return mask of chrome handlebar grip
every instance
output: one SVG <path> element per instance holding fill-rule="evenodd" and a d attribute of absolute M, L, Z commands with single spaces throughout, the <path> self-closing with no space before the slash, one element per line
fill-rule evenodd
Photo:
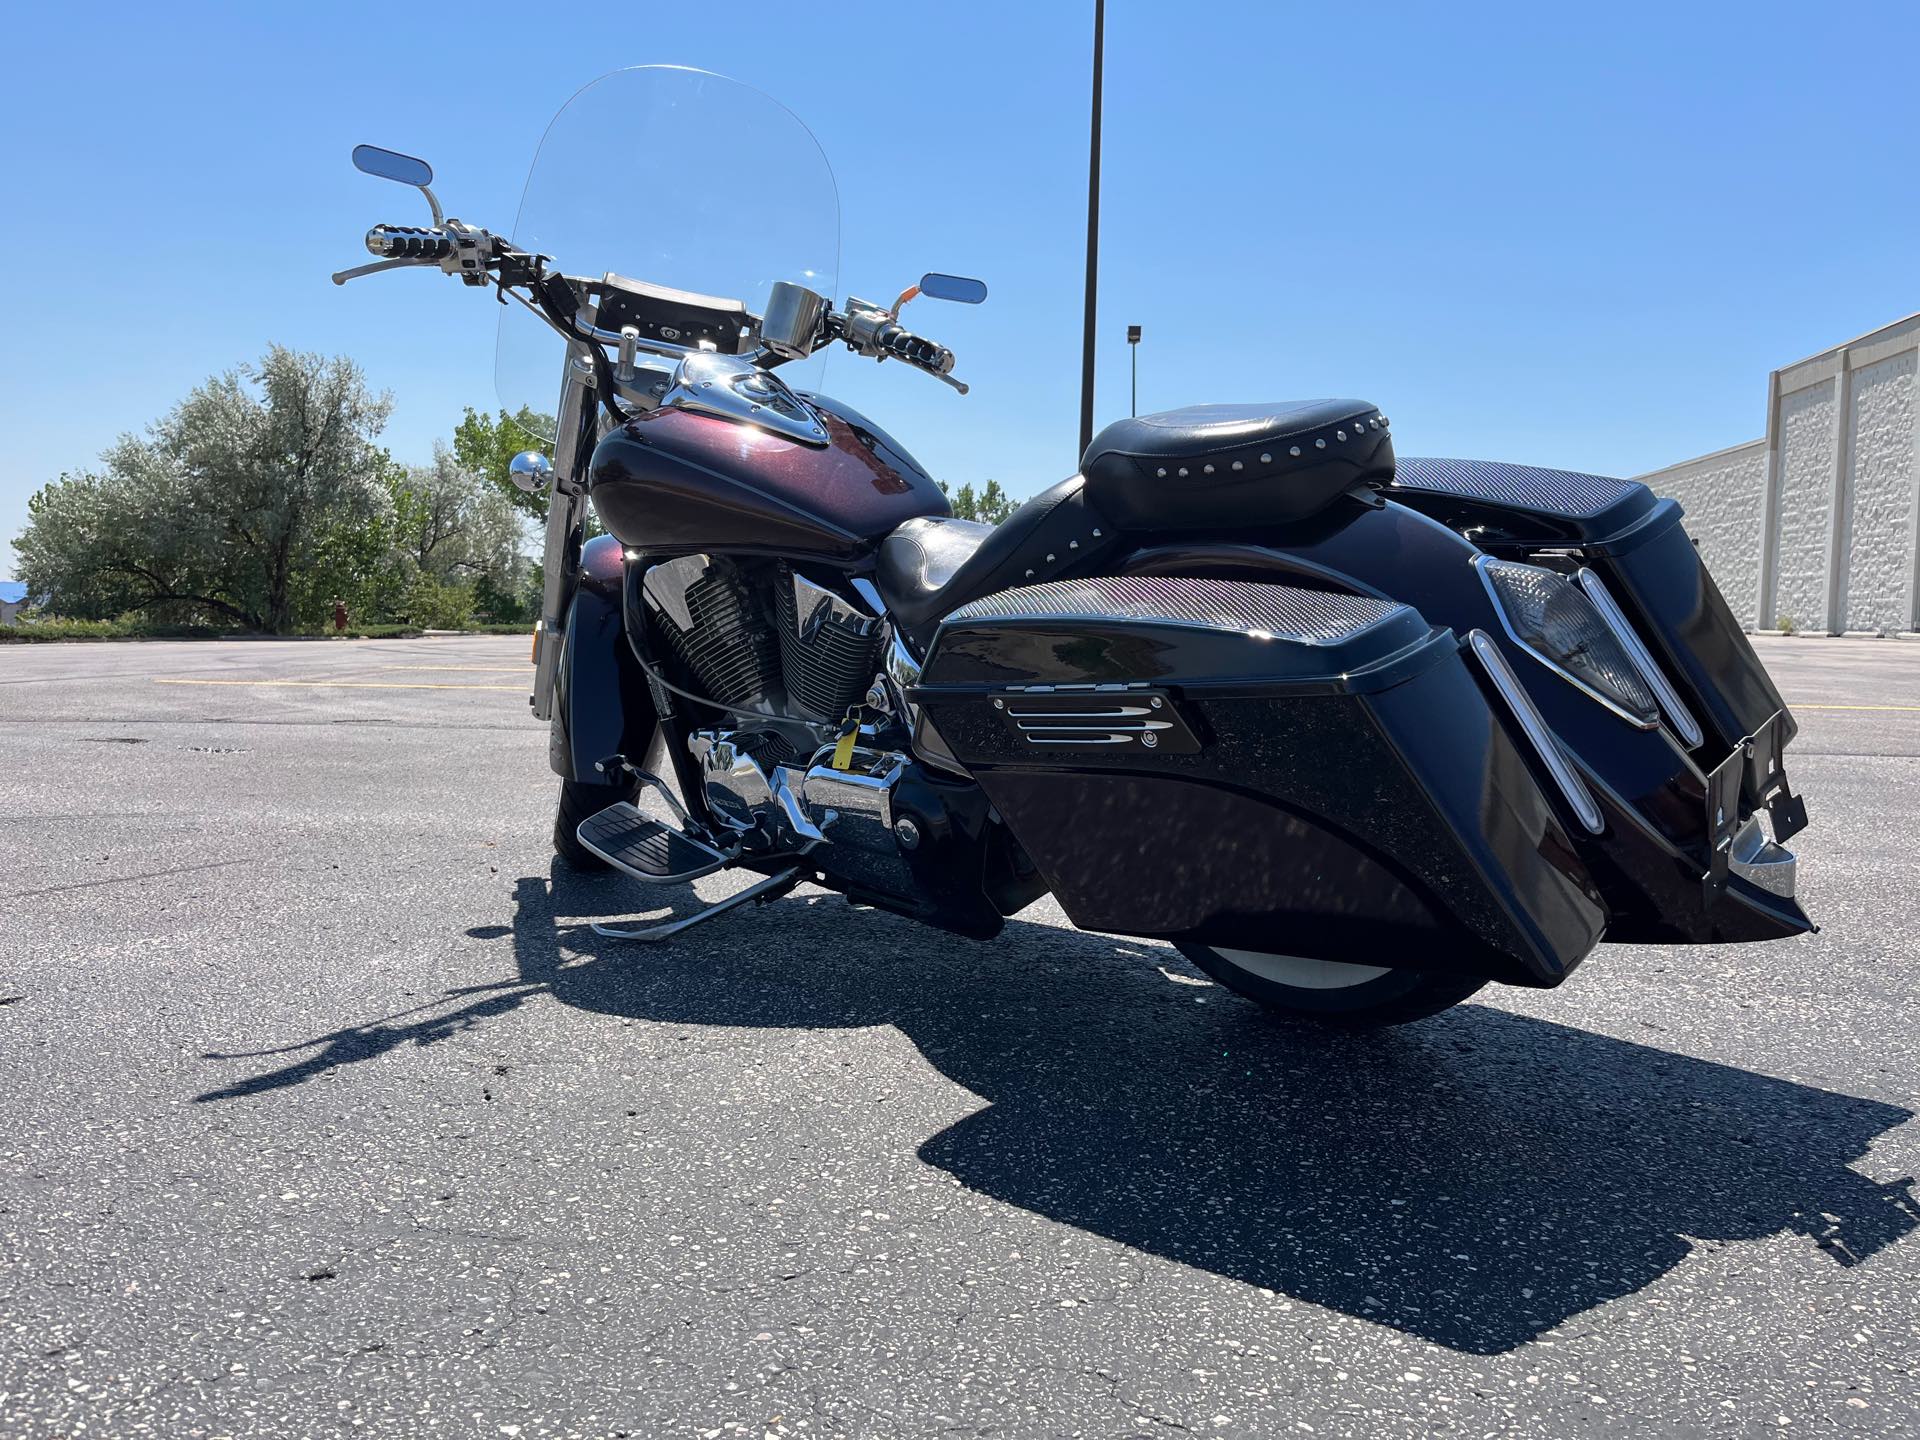
<path fill-rule="evenodd" d="M 829 315 L 829 329 L 857 353 L 876 358 L 897 357 L 941 379 L 946 380 L 964 393 L 964 388 L 948 379 L 956 358 L 946 347 L 913 334 L 898 324 L 891 311 L 858 299 L 849 299 L 846 313 Z"/>
<path fill-rule="evenodd" d="M 372 226 L 365 238 L 366 249 L 374 255 L 392 259 L 438 261 L 451 254 L 455 243 L 450 235 L 436 228 L 383 225 Z"/>
<path fill-rule="evenodd" d="M 952 352 L 945 348 L 896 326 L 882 333 L 881 344 L 892 354 L 936 375 L 943 375 L 952 369 L 954 358 Z"/>

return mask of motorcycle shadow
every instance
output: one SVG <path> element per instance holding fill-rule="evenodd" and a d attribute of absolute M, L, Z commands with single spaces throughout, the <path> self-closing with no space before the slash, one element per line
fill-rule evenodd
<path fill-rule="evenodd" d="M 851 914 L 839 897 L 795 898 L 718 923 L 706 936 L 643 950 L 581 932 L 566 936 L 567 951 L 592 957 L 560 966 L 559 916 L 593 913 L 602 887 L 556 867 L 550 882 L 522 881 L 512 936 L 521 973 L 581 1009 L 672 1023 L 785 1027 L 898 1026 L 941 1073 L 990 1103 L 921 1144 L 919 1157 L 986 1195 L 1166 1258 L 1479 1354 L 1508 1351 L 1586 1310 L 1646 1287 L 1705 1244 L 1799 1233 L 1837 1264 L 1854 1265 L 1920 1226 L 1909 1180 L 1880 1185 L 1849 1168 L 1876 1136 L 1912 1117 L 1910 1111 L 1470 1003 L 1420 1027 L 1343 1037 L 1282 1024 L 1200 978 L 1173 950 L 1017 921 L 995 942 L 974 944 L 879 913 Z"/>
<path fill-rule="evenodd" d="M 511 934 L 518 980 L 410 1027 L 384 1027 L 379 1047 L 434 1038 L 541 992 L 593 1013 L 677 1024 L 793 1028 L 896 1025 L 943 1074 L 989 1103 L 921 1144 L 918 1156 L 981 1193 L 1152 1254 L 1472 1353 L 1499 1354 L 1662 1277 L 1701 1244 L 1800 1234 L 1834 1263 L 1853 1266 L 1920 1226 L 1910 1179 L 1878 1184 L 1849 1168 L 1876 1136 L 1911 1118 L 1911 1111 L 1470 1003 L 1414 1028 L 1335 1036 L 1281 1023 L 1202 979 L 1173 950 L 1013 920 L 998 941 L 977 944 L 807 891 L 656 948 L 599 938 L 582 922 L 632 904 L 629 886 L 556 868 L 551 876 L 520 879 Z M 302 1079 L 327 1062 L 312 1058 L 224 1094 Z M 363 1057 L 348 1043 L 334 1063 Z"/>

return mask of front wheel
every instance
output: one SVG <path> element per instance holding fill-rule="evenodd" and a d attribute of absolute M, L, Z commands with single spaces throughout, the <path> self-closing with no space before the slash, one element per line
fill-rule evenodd
<path fill-rule="evenodd" d="M 1487 982 L 1480 979 L 1182 943 L 1176 948 L 1216 982 L 1284 1017 L 1340 1028 L 1369 1028 L 1399 1024 L 1430 1017 L 1470 997 Z"/>
<path fill-rule="evenodd" d="M 585 820 L 616 803 L 633 800 L 638 792 L 638 784 L 592 785 L 563 779 L 553 831 L 553 846 L 558 855 L 574 869 L 584 871 L 604 870 L 610 868 L 604 860 L 580 844 L 577 835 L 578 826 Z"/>

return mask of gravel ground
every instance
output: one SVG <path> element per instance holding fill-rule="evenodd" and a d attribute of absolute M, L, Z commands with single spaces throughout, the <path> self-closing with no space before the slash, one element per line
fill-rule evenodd
<path fill-rule="evenodd" d="M 1814 820 L 1799 842 L 1803 895 L 1825 932 L 1793 943 L 1704 950 L 1606 947 L 1558 992 L 1495 990 L 1433 1022 L 1368 1037 L 1331 1039 L 1272 1023 L 1160 946 L 1076 933 L 1043 901 L 986 946 L 930 932 L 809 889 L 652 949 L 596 939 L 589 918 L 636 913 L 634 886 L 553 868 L 544 730 L 526 717 L 521 640 L 0 647 L 0 1436 L 90 1436 L 1262 1436 L 1913 1434 L 1920 1428 L 1919 1224 L 1913 815 L 1920 806 L 1920 643 L 1760 641 L 1804 728 L 1789 758 Z"/>

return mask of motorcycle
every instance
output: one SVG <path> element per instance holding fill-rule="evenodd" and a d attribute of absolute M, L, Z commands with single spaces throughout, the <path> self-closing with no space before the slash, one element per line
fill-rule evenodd
<path fill-rule="evenodd" d="M 732 869 L 757 879 L 671 923 L 595 926 L 605 935 L 654 942 L 804 882 L 978 940 L 1049 892 L 1077 927 L 1171 943 L 1222 984 L 1288 1017 L 1340 1026 L 1391 1024 L 1437 1013 L 1489 983 L 1554 987 L 1600 943 L 1730 944 L 1806 933 L 1788 841 L 1807 821 L 1783 765 L 1796 725 L 1682 528 L 1680 506 L 1633 481 L 1509 464 L 1396 457 L 1388 415 L 1356 399 L 1191 407 L 1108 424 L 1067 477 L 992 526 L 953 517 L 941 487 L 897 440 L 819 387 L 828 350 L 907 365 L 965 395 L 951 350 L 901 324 L 914 299 L 980 304 L 984 283 L 932 272 L 887 303 L 836 299 L 840 220 L 833 176 L 807 128 L 760 92 L 699 70 L 639 66 L 594 81 L 563 108 L 542 140 L 511 237 L 442 214 L 425 162 L 364 145 L 358 168 L 425 193 L 431 226 L 375 225 L 365 242 L 378 259 L 333 278 L 429 266 L 496 295 L 504 311 L 496 370 L 503 402 L 552 445 L 514 458 L 514 483 L 549 497 L 532 711 L 550 724 L 560 857 L 661 887 Z M 557 367 L 561 390 L 550 421 L 539 402 Z M 557 266 L 638 266 L 645 279 Z"/>

